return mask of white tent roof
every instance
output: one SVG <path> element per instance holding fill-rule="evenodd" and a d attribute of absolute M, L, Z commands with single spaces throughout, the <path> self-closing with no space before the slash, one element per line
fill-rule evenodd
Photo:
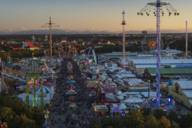
<path fill-rule="evenodd" d="M 143 80 L 135 78 L 131 78 L 133 79 L 126 79 L 126 80 L 130 86 L 133 86 L 138 85 L 144 82 L 143 81 Z"/>
<path fill-rule="evenodd" d="M 112 93 L 106 93 L 105 95 L 107 99 L 115 100 L 116 98 L 116 96 Z"/>
<path fill-rule="evenodd" d="M 117 95 L 121 95 L 122 93 L 123 92 L 119 91 L 118 90 Z"/>
<path fill-rule="evenodd" d="M 192 90 L 185 90 L 183 91 L 184 95 L 188 98 L 191 98 L 192 100 Z"/>
<path fill-rule="evenodd" d="M 150 91 L 150 97 L 156 97 L 156 92 L 154 92 Z M 141 92 L 141 95 L 145 96 L 143 97 L 148 97 L 148 92 Z"/>
<path fill-rule="evenodd" d="M 162 58 L 161 63 L 164 64 L 186 64 L 187 63 L 192 64 L 192 59 L 181 59 L 167 58 Z M 156 64 L 156 58 L 138 58 L 140 59 L 136 58 L 135 59 L 131 59 L 134 63 L 134 64 L 138 65 L 139 64 Z"/>
<path fill-rule="evenodd" d="M 123 110 L 127 109 L 127 105 L 126 107 L 125 103 L 121 103 L 119 106 L 120 111 L 121 110 Z"/>
<path fill-rule="evenodd" d="M 124 98 L 124 96 L 120 95 L 116 97 L 120 100 L 123 100 Z"/>
<path fill-rule="evenodd" d="M 192 100 L 189 100 L 189 101 L 192 106 Z"/>
<path fill-rule="evenodd" d="M 136 91 L 132 92 L 125 92 L 120 95 L 126 96 L 129 95 L 139 95 L 140 92 L 134 92 Z"/>
<path fill-rule="evenodd" d="M 192 81 L 188 80 L 180 80 L 176 82 L 179 84 L 180 88 L 184 90 L 187 89 L 191 89 L 192 91 Z"/>
<path fill-rule="evenodd" d="M 126 98 L 128 99 L 124 100 L 124 103 L 142 103 L 144 100 L 140 98 L 136 97 L 132 97 L 130 98 Z"/>

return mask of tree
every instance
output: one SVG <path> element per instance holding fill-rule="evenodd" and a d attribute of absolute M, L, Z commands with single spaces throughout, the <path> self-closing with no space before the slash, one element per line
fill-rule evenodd
<path fill-rule="evenodd" d="M 117 115 L 113 118 L 112 126 L 108 126 L 109 128 L 122 128 L 125 127 L 125 123 L 123 123 L 123 121 L 124 120 L 123 117 L 120 116 L 120 114 Z M 113 126 L 113 127 L 112 127 Z"/>
<path fill-rule="evenodd" d="M 153 111 L 154 116 L 158 119 L 159 119 L 163 116 L 166 116 L 166 112 L 165 112 L 161 109 L 157 109 Z"/>
<path fill-rule="evenodd" d="M 34 108 L 30 109 L 29 114 L 27 114 L 27 117 L 31 117 L 29 118 L 32 119 L 37 123 L 35 124 L 41 125 L 44 121 L 44 115 L 43 111 L 38 109 L 39 108 Z"/>
<path fill-rule="evenodd" d="M 160 123 L 163 128 L 171 128 L 171 123 L 169 119 L 167 117 L 163 116 L 160 118 Z"/>
<path fill-rule="evenodd" d="M 96 121 L 92 121 L 94 122 L 91 122 L 90 128 L 102 128 L 102 126 L 101 122 Z"/>
<path fill-rule="evenodd" d="M 143 111 L 143 115 L 146 116 L 150 115 L 151 111 L 151 109 L 149 108 L 143 108 L 142 111 Z"/>
<path fill-rule="evenodd" d="M 21 120 L 20 127 L 25 128 L 36 128 L 37 127 L 34 120 L 30 119 L 25 115 L 22 115 L 20 116 Z"/>
<path fill-rule="evenodd" d="M 126 126 L 130 128 L 143 128 L 144 126 L 144 119 L 143 114 L 139 111 L 131 111 L 126 117 Z"/>
<path fill-rule="evenodd" d="M 44 121 L 43 112 L 37 108 L 32 108 L 26 105 L 20 101 L 17 97 L 7 96 L 0 96 L 0 117 L 8 123 L 8 127 L 11 128 L 40 128 L 42 125 Z"/>
<path fill-rule="evenodd" d="M 145 80 L 146 81 L 153 79 L 152 78 L 152 77 L 148 69 L 146 67 L 144 70 L 143 77 Z"/>
<path fill-rule="evenodd" d="M 189 114 L 181 116 L 180 120 L 179 121 L 180 127 L 185 128 L 191 128 L 192 126 L 192 115 L 190 112 Z"/>
<path fill-rule="evenodd" d="M 178 120 L 177 113 L 173 111 L 169 112 L 169 116 L 168 114 L 170 120 L 177 122 L 178 122 Z"/>
<path fill-rule="evenodd" d="M 0 110 L 0 117 L 6 122 L 7 122 L 9 128 L 19 128 L 17 124 L 18 124 L 19 121 L 16 114 L 12 109 L 13 108 L 7 107 L 2 107 Z"/>
<path fill-rule="evenodd" d="M 111 126 L 113 125 L 113 121 L 111 117 L 107 117 L 103 119 L 101 123 L 102 123 L 102 127 L 106 127 Z"/>
<path fill-rule="evenodd" d="M 0 117 L 5 120 L 7 121 L 12 120 L 14 119 L 15 115 L 14 111 L 10 108 L 8 107 L 4 107 L 0 109 Z"/>
<path fill-rule="evenodd" d="M 145 128 L 160 128 L 160 125 L 158 121 L 155 117 L 156 116 L 150 115 L 149 115 L 146 120 L 145 123 Z"/>

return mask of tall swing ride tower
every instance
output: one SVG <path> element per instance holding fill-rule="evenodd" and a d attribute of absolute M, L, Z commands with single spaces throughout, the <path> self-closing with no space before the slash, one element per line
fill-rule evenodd
<path fill-rule="evenodd" d="M 122 41 L 123 45 L 122 49 L 123 57 L 121 61 L 122 66 L 124 67 L 128 66 L 128 65 L 126 54 L 125 39 L 126 41 L 125 37 L 126 39 L 125 34 L 125 27 L 126 23 L 125 18 L 125 12 L 123 9 L 122 14 L 122 24 L 121 22 L 122 28 Z"/>
<path fill-rule="evenodd" d="M 47 27 L 49 32 L 49 54 L 51 59 L 53 55 L 53 44 L 52 35 L 52 31 L 54 27 L 58 27 L 58 25 L 54 25 L 56 24 L 52 22 L 52 20 L 51 15 L 49 18 L 49 22 L 44 25 L 43 27 Z"/>
<path fill-rule="evenodd" d="M 178 16 L 179 14 L 179 12 L 168 2 L 164 2 L 160 0 L 156 0 L 155 2 L 146 3 L 148 4 L 137 13 L 138 15 L 143 16 L 145 15 L 148 16 L 152 15 L 156 17 L 156 105 L 158 109 L 160 106 L 160 89 L 161 77 L 160 73 L 161 59 L 161 26 L 160 28 L 161 22 L 161 16 L 167 16 L 165 15 L 172 16 Z"/>

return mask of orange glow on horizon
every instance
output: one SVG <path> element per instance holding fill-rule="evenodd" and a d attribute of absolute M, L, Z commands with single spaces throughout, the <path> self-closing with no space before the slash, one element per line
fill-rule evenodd
<path fill-rule="evenodd" d="M 155 17 L 149 16 L 150 17 L 144 16 L 137 16 L 137 11 L 146 5 L 147 0 L 137 0 L 131 1 L 123 0 L 119 2 L 113 0 L 107 1 L 109 0 L 97 1 L 93 1 L 81 0 L 85 2 L 81 3 L 77 1 L 72 1 L 58 0 L 56 1 L 60 1 L 56 4 L 47 3 L 47 6 L 44 6 L 45 3 L 41 1 L 42 5 L 39 5 L 35 2 L 34 5 L 29 6 L 27 2 L 23 5 L 18 5 L 20 4 L 10 6 L 11 3 L 7 4 L 7 6 L 3 6 L 0 9 L 1 22 L 0 23 L 0 31 L 17 31 L 26 30 L 43 29 L 41 26 L 48 22 L 48 17 L 51 16 L 53 17 L 53 22 L 59 25 L 61 29 L 68 31 L 68 30 L 79 31 L 100 31 L 117 32 L 121 32 L 121 19 L 122 21 L 121 13 L 124 8 L 126 12 L 126 23 L 127 21 L 126 30 L 129 31 L 140 31 L 144 30 L 151 31 L 155 31 L 156 25 L 156 21 Z M 185 22 L 186 18 L 190 16 L 191 9 L 190 4 L 184 4 L 192 0 L 186 0 L 186 2 L 179 0 L 174 0 L 173 4 L 179 11 L 181 15 L 177 17 L 168 16 L 162 17 L 161 22 L 161 27 L 162 31 L 166 31 L 185 32 Z M 192 26 L 189 21 L 189 31 L 192 31 Z M 192 21 L 192 17 L 187 20 Z M 6 15 L 2 12 L 6 11 Z"/>

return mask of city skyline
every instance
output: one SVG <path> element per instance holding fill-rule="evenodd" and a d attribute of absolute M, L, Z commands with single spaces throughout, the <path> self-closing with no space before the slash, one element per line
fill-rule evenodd
<path fill-rule="evenodd" d="M 47 0 L 32 0 L 34 1 L 26 0 L 18 0 L 20 1 L 7 0 L 5 1 L 1 0 L 0 11 L 1 20 L 0 23 L 0 31 L 17 31 L 37 29 L 43 29 L 42 27 L 48 20 L 49 16 L 52 16 L 53 22 L 59 25 L 59 29 L 62 29 L 68 31 L 98 31 L 117 32 L 121 32 L 121 24 L 122 16 L 121 14 L 122 10 L 126 10 L 126 20 L 127 24 L 126 26 L 126 30 L 131 31 L 139 31 L 143 30 L 154 31 L 156 23 L 155 22 L 155 17 L 151 16 L 151 17 L 144 16 L 144 17 L 137 16 L 137 12 L 148 2 L 151 2 L 155 0 L 136 0 L 132 1 L 128 0 L 122 0 L 118 1 L 114 0 L 96 0 L 98 1 L 90 0 L 53 0 L 55 1 Z M 162 17 L 162 31 L 183 32 L 185 29 L 185 20 L 188 19 L 189 21 L 189 31 L 191 31 L 190 26 L 190 20 L 191 22 L 190 14 L 192 1 L 188 0 L 167 0 L 176 8 L 177 8 L 181 15 L 177 17 L 170 17 L 168 16 Z"/>

